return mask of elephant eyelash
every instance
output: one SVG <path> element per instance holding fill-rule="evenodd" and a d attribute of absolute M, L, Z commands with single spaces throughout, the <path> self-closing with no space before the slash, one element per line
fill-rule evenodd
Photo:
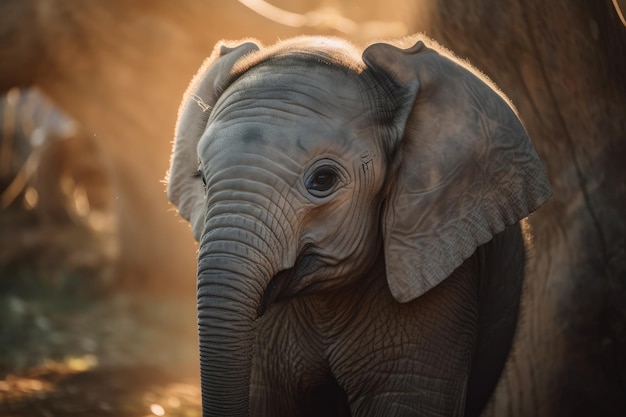
<path fill-rule="evenodd" d="M 209 112 L 211 110 L 211 106 L 204 102 L 204 100 L 199 96 L 195 94 L 192 94 L 190 98 L 198 104 L 198 105 L 203 111 L 205 113 Z"/>
<path fill-rule="evenodd" d="M 203 165 L 199 164 L 197 169 L 195 173 L 193 174 L 193 178 L 201 178 L 202 181 L 205 188 L 206 188 L 206 180 L 204 175 L 202 171 L 202 166 Z"/>

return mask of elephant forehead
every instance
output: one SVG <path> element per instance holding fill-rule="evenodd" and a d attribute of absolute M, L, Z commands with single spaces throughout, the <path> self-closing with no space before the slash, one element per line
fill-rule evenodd
<path fill-rule="evenodd" d="M 360 83 L 357 74 L 337 68 L 321 66 L 306 67 L 298 66 L 283 68 L 272 66 L 263 66 L 251 69 L 232 84 L 217 101 L 212 112 L 212 118 L 257 117 L 276 117 L 288 120 L 293 116 L 318 117 L 333 120 L 350 120 L 362 113 L 365 104 Z"/>
<path fill-rule="evenodd" d="M 357 82 L 342 74 L 326 71 L 306 71 L 291 69 L 281 72 L 270 71 L 265 68 L 247 74 L 234 83 L 220 98 L 213 109 L 206 134 L 208 141 L 228 142 L 227 148 L 232 148 L 235 143 L 240 147 L 246 144 L 255 145 L 276 146 L 282 149 L 292 146 L 295 150 L 315 152 L 317 148 L 331 147 L 351 148 L 356 134 L 368 125 L 367 111 Z"/>
<path fill-rule="evenodd" d="M 232 118 L 226 121 L 216 121 L 209 125 L 199 144 L 199 151 L 201 155 L 218 157 L 224 161 L 230 160 L 232 163 L 247 154 L 263 156 L 276 161 L 286 158 L 294 162 L 305 164 L 318 155 L 328 155 L 333 154 L 343 159 L 349 159 L 358 153 L 363 144 L 357 142 L 357 133 L 348 126 L 333 123 L 322 118 L 315 118 L 302 115 L 298 116 L 292 116 L 288 118 L 256 117 Z"/>

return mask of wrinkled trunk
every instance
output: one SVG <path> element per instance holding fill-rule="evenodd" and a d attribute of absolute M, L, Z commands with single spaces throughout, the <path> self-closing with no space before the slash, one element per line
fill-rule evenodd
<path fill-rule="evenodd" d="M 201 251 L 198 269 L 198 316 L 203 406 L 203 416 L 248 416 L 249 385 L 253 347 L 255 322 L 260 298 L 255 285 L 250 285 L 256 279 L 248 276 L 242 261 L 215 252 L 213 248 L 219 244 L 207 244 Z"/>
<path fill-rule="evenodd" d="M 256 321 L 267 284 L 275 272 L 275 262 L 267 256 L 280 252 L 271 246 L 273 234 L 259 222 L 230 216 L 209 220 L 202 238 L 198 264 L 198 313 L 203 409 L 203 416 L 247 416 L 249 411 L 249 389 Z"/>

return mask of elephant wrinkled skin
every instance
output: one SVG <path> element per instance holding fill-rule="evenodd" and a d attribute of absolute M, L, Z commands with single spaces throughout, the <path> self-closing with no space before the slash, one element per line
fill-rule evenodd
<path fill-rule="evenodd" d="M 218 46 L 191 83 L 180 108 L 167 195 L 189 222 L 200 245 L 198 261 L 198 307 L 203 405 L 204 416 L 383 415 L 477 415 L 484 406 L 506 361 L 517 319 L 529 232 L 522 220 L 550 196 L 550 188 L 537 155 L 513 109 L 491 84 L 424 38 L 405 50 L 390 44 L 374 44 L 361 51 L 335 38 L 296 38 L 263 49 L 256 41 Z"/>

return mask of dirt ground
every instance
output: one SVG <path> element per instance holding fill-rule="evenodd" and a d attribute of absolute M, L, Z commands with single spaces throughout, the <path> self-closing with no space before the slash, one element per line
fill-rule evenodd
<path fill-rule="evenodd" d="M 140 416 L 159 415 L 192 417 L 200 415 L 200 401 L 195 328 L 195 307 L 193 301 L 155 296 L 116 294 L 104 296 L 76 294 L 50 287 L 34 289 L 25 288 L 0 296 L 0 416 L 48 417 L 59 416 Z M 24 275 L 19 278 L 28 281 Z"/>

